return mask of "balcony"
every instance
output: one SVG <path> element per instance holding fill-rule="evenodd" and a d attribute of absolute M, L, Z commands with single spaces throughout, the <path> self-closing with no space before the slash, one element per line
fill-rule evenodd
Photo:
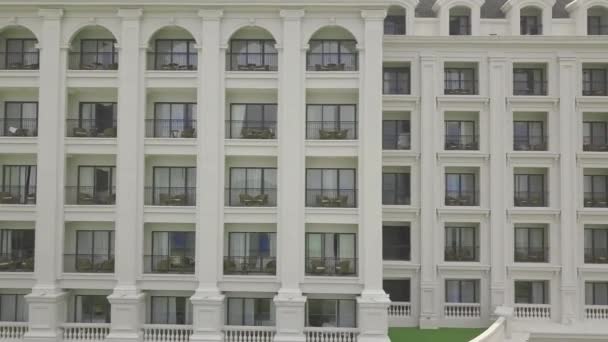
<path fill-rule="evenodd" d="M 226 188 L 226 206 L 247 207 L 275 207 L 277 203 L 276 198 L 276 189 L 272 188 Z"/>
<path fill-rule="evenodd" d="M 584 207 L 597 207 L 604 208 L 608 207 L 608 193 L 604 192 L 596 191 L 592 192 L 585 192 L 584 195 Z"/>
<path fill-rule="evenodd" d="M 229 139 L 276 139 L 276 121 L 265 121 L 243 120 L 226 120 L 226 137 Z"/>
<path fill-rule="evenodd" d="M 4 118 L 0 120 L 0 126 L 3 128 L 0 132 L 0 136 L 17 137 L 37 137 L 37 118 Z"/>
<path fill-rule="evenodd" d="M 445 198 L 445 206 L 474 206 L 478 205 L 477 199 L 478 196 L 476 191 L 470 190 L 463 190 L 459 191 L 446 191 Z"/>
<path fill-rule="evenodd" d="M 196 187 L 145 187 L 145 205 L 160 206 L 196 206 Z"/>
<path fill-rule="evenodd" d="M 324 207 L 328 208 L 331 207 L 335 208 L 340 207 L 351 208 L 355 208 L 357 204 L 356 199 L 357 190 L 351 189 L 306 189 L 306 207 Z"/>
<path fill-rule="evenodd" d="M 547 195 L 545 192 L 533 191 L 515 191 L 514 196 L 514 205 L 517 207 L 543 207 L 547 206 Z"/>
<path fill-rule="evenodd" d="M 411 246 L 408 244 L 392 244 L 388 245 L 384 244 L 383 247 L 383 260 L 390 261 L 411 261 Z"/>
<path fill-rule="evenodd" d="M 271 326 L 227 326 L 229 325 L 223 327 L 224 339 L 225 342 L 270 342 L 274 341 L 274 337 L 276 332 L 276 328 Z"/>
<path fill-rule="evenodd" d="M 276 257 L 272 256 L 224 256 L 224 275 L 276 275 Z"/>
<path fill-rule="evenodd" d="M 446 246 L 444 252 L 445 250 L 445 261 L 462 261 L 471 262 L 478 261 L 478 254 L 479 247 L 467 246 Z"/>
<path fill-rule="evenodd" d="M 585 311 L 585 318 L 589 320 L 604 320 L 608 319 L 608 305 L 585 305 L 584 309 Z"/>
<path fill-rule="evenodd" d="M 197 138 L 196 131 L 197 124 L 196 120 L 190 119 L 146 119 L 146 137 L 151 138 Z"/>
<path fill-rule="evenodd" d="M 388 309 L 388 314 L 389 318 L 404 318 L 411 317 L 412 313 L 412 307 L 410 302 L 401 302 L 391 301 L 391 303 Z"/>
<path fill-rule="evenodd" d="M 477 80 L 445 80 L 444 83 L 445 88 L 444 89 L 444 95 L 477 95 Z"/>
<path fill-rule="evenodd" d="M 548 248 L 538 247 L 515 247 L 514 252 L 514 258 L 515 262 L 548 262 L 548 252 L 549 252 Z"/>
<path fill-rule="evenodd" d="M 585 248 L 584 255 L 584 257 L 585 263 L 594 264 L 608 264 L 608 248 Z"/>
<path fill-rule="evenodd" d="M 599 81 L 589 80 L 583 80 L 583 96 L 608 96 L 608 82 L 600 80 Z"/>
<path fill-rule="evenodd" d="M 76 342 L 89 341 L 104 341 L 110 332 L 110 323 L 62 323 L 61 325 L 63 342 L 72 341 Z"/>
<path fill-rule="evenodd" d="M 358 71 L 358 53 L 313 53 L 309 52 L 307 55 L 307 71 Z"/>
<path fill-rule="evenodd" d="M 64 267 L 63 271 L 67 273 L 114 273 L 114 255 L 102 254 L 64 254 Z"/>
<path fill-rule="evenodd" d="M 39 70 L 39 51 L 29 51 L 27 52 L 0 52 L 0 70 Z"/>
<path fill-rule="evenodd" d="M 481 318 L 481 303 L 444 303 L 444 315 L 446 318 L 459 319 L 464 319 Z"/>
<path fill-rule="evenodd" d="M 68 69 L 73 70 L 118 70 L 118 52 L 72 52 L 69 54 Z"/>
<path fill-rule="evenodd" d="M 518 319 L 543 319 L 547 320 L 551 318 L 551 304 L 527 304 L 519 303 L 514 305 L 514 317 Z"/>
<path fill-rule="evenodd" d="M 0 254 L 0 272 L 34 272 L 34 255 L 33 251 L 27 251 L 24 253 L 18 253 L 21 255 L 17 255 L 17 253 L 8 253 Z"/>
<path fill-rule="evenodd" d="M 147 56 L 148 60 L 148 70 L 167 71 L 192 71 L 197 70 L 198 64 L 198 52 L 148 52 Z"/>
<path fill-rule="evenodd" d="M 22 341 L 25 333 L 28 332 L 29 327 L 29 323 L 27 322 L 0 321 L 0 337 L 3 341 L 12 342 Z"/>
<path fill-rule="evenodd" d="M 304 327 L 305 341 L 316 342 L 356 342 L 358 339 L 359 329 L 355 328 L 348 328 L 326 327 Z"/>
<path fill-rule="evenodd" d="M 445 150 L 479 150 L 478 136 L 476 135 L 445 135 Z"/>
<path fill-rule="evenodd" d="M 2 185 L 0 193 L 0 204 L 27 204 L 31 205 L 36 204 L 36 186 L 34 185 L 27 186 L 17 185 Z"/>
<path fill-rule="evenodd" d="M 114 205 L 116 202 L 116 191 L 115 187 L 108 189 L 100 189 L 93 186 L 66 186 L 66 204 L 71 205 Z"/>
<path fill-rule="evenodd" d="M 519 96 L 519 95 L 532 96 L 542 96 L 547 95 L 547 80 L 513 80 L 513 94 Z"/>
<path fill-rule="evenodd" d="M 530 135 L 528 136 L 514 136 L 513 149 L 516 151 L 547 151 L 547 137 L 539 135 Z"/>
<path fill-rule="evenodd" d="M 144 255 L 144 273 L 158 273 L 181 274 L 193 274 L 195 268 L 194 253 L 192 252 L 191 254 L 183 256 L 155 255 Z"/>
<path fill-rule="evenodd" d="M 258 53 L 249 52 L 245 53 L 237 52 L 226 52 L 226 66 L 228 71 L 278 71 L 278 53 L 274 52 Z"/>
<path fill-rule="evenodd" d="M 117 120 L 79 119 L 66 119 L 66 132 L 68 137 L 87 138 L 116 138 L 117 134 Z"/>
<path fill-rule="evenodd" d="M 193 329 L 192 325 L 176 324 L 144 324 L 142 330 L 142 336 L 143 342 L 165 342 L 169 341 L 174 342 L 186 342 L 190 341 L 190 337 L 193 333 Z"/>
<path fill-rule="evenodd" d="M 337 122 L 321 121 L 306 121 L 306 139 L 313 140 L 353 140 L 357 139 L 357 121 L 341 121 Z"/>
<path fill-rule="evenodd" d="M 384 24 L 384 35 L 404 35 L 406 32 L 405 17 L 406 16 L 402 14 L 398 15 L 392 15 L 390 14 L 385 17 Z"/>
<path fill-rule="evenodd" d="M 608 141 L 606 137 L 600 136 L 601 137 L 584 136 L 583 139 L 583 151 L 592 152 L 604 152 L 608 151 Z"/>
<path fill-rule="evenodd" d="M 357 258 L 346 258 L 324 257 L 307 257 L 305 268 L 306 275 L 319 276 L 357 276 Z"/>

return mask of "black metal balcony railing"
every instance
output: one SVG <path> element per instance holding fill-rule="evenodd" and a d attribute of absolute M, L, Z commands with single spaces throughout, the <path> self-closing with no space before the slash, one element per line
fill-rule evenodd
<path fill-rule="evenodd" d="M 396 189 L 383 189 L 382 196 L 382 205 L 410 205 L 410 195 L 409 191 L 402 190 Z"/>
<path fill-rule="evenodd" d="M 445 80 L 444 85 L 444 94 L 449 95 L 473 95 L 477 94 L 477 80 Z"/>
<path fill-rule="evenodd" d="M 309 52 L 307 55 L 307 71 L 358 71 L 358 53 L 315 53 Z"/>
<path fill-rule="evenodd" d="M 223 268 L 226 275 L 244 274 L 267 275 L 276 275 L 276 257 L 272 256 L 224 256 L 224 264 Z"/>
<path fill-rule="evenodd" d="M 197 70 L 198 60 L 198 53 L 178 52 L 148 52 L 147 70 L 177 71 L 190 71 Z"/>
<path fill-rule="evenodd" d="M 514 191 L 514 205 L 517 207 L 542 207 L 547 206 L 547 196 L 545 192 L 535 191 Z"/>
<path fill-rule="evenodd" d="M 406 33 L 406 29 L 405 20 L 401 20 L 399 19 L 395 20 L 390 17 L 386 17 L 384 21 L 384 34 L 387 35 L 403 35 Z"/>
<path fill-rule="evenodd" d="M 411 260 L 411 246 L 408 244 L 392 244 L 387 246 L 387 245 L 383 246 L 383 260 L 402 261 L 407 261 Z"/>
<path fill-rule="evenodd" d="M 447 190 L 445 196 L 445 206 L 475 206 L 479 205 L 478 200 L 477 192 L 471 190 L 451 191 Z"/>
<path fill-rule="evenodd" d="M 520 35 L 542 35 L 542 27 L 541 23 L 536 25 L 521 25 L 520 28 Z"/>
<path fill-rule="evenodd" d="M 72 52 L 69 56 L 69 64 L 68 66 L 70 70 L 118 70 L 118 52 Z"/>
<path fill-rule="evenodd" d="M 516 151 L 547 151 L 547 137 L 538 135 L 531 135 L 529 136 L 515 136 L 514 138 L 513 149 Z"/>
<path fill-rule="evenodd" d="M 602 81 L 583 81 L 583 96 L 608 96 L 608 82 Z"/>
<path fill-rule="evenodd" d="M 306 260 L 305 270 L 307 275 L 322 276 L 355 276 L 357 273 L 357 258 L 346 258 L 324 257 L 307 257 Z"/>
<path fill-rule="evenodd" d="M 190 119 L 146 119 L 146 137 L 163 138 L 196 138 L 196 120 Z"/>
<path fill-rule="evenodd" d="M 33 251 L 27 251 L 19 254 L 15 253 L 0 254 L 0 272 L 34 272 L 34 255 Z"/>
<path fill-rule="evenodd" d="M 478 261 L 478 247 L 474 246 L 445 246 L 444 251 L 444 255 L 445 261 Z"/>
<path fill-rule="evenodd" d="M 608 25 L 592 25 L 588 26 L 587 34 L 590 35 L 608 35 Z"/>
<path fill-rule="evenodd" d="M 68 137 L 107 138 L 115 138 L 117 135 L 117 120 L 107 120 L 109 121 L 90 119 L 66 119 L 66 132 Z"/>
<path fill-rule="evenodd" d="M 5 185 L 0 187 L 0 204 L 36 204 L 36 185 L 24 186 L 18 185 L 12 186 Z"/>
<path fill-rule="evenodd" d="M 228 71 L 278 71 L 278 53 L 232 53 L 228 52 L 226 55 L 226 65 Z"/>
<path fill-rule="evenodd" d="M 102 254 L 64 254 L 64 272 L 69 273 L 114 273 L 114 255 Z"/>
<path fill-rule="evenodd" d="M 226 120 L 225 126 L 226 128 L 226 137 L 229 139 L 276 139 L 277 136 L 276 121 L 265 121 L 243 120 Z"/>
<path fill-rule="evenodd" d="M 273 207 L 277 205 L 276 192 L 276 188 L 248 188 L 226 188 L 226 206 L 259 207 Z"/>
<path fill-rule="evenodd" d="M 523 81 L 513 80 L 513 95 L 536 95 L 538 96 L 547 95 L 547 80 L 521 80 Z"/>
<path fill-rule="evenodd" d="M 538 247 L 517 247 L 517 245 L 514 249 L 514 258 L 515 262 L 548 262 L 548 248 Z"/>
<path fill-rule="evenodd" d="M 306 139 L 315 140 L 353 140 L 357 139 L 357 121 L 351 121 L 329 122 L 323 121 L 306 121 Z"/>
<path fill-rule="evenodd" d="M 584 252 L 585 254 L 584 255 L 585 263 L 589 263 L 594 264 L 594 263 L 601 264 L 608 264 L 608 248 L 585 248 Z"/>
<path fill-rule="evenodd" d="M 37 136 L 37 118 L 5 118 L 0 120 L 0 127 L 3 127 L 0 131 L 0 136 L 25 137 L 33 137 Z"/>
<path fill-rule="evenodd" d="M 306 189 L 306 207 L 348 207 L 353 208 L 357 206 L 356 193 L 358 192 L 354 189 Z"/>
<path fill-rule="evenodd" d="M 583 150 L 586 151 L 604 152 L 608 151 L 608 138 L 604 137 L 598 137 L 584 136 L 583 139 Z"/>
<path fill-rule="evenodd" d="M 476 135 L 445 135 L 445 150 L 479 150 L 478 136 Z"/>
<path fill-rule="evenodd" d="M 145 205 L 164 206 L 196 206 L 196 187 L 145 187 Z"/>
<path fill-rule="evenodd" d="M 608 207 L 608 193 L 604 192 L 585 192 L 584 195 L 584 207 Z"/>
<path fill-rule="evenodd" d="M 0 70 L 39 70 L 39 53 L 37 50 L 32 52 L 0 52 Z"/>
<path fill-rule="evenodd" d="M 116 203 L 116 191 L 115 187 L 107 189 L 99 189 L 93 186 L 66 186 L 65 199 L 67 205 L 112 205 Z"/>
<path fill-rule="evenodd" d="M 195 267 L 195 259 L 193 251 L 190 254 L 181 256 L 159 255 L 144 255 L 144 273 L 162 273 L 185 274 L 193 274 Z"/>
<path fill-rule="evenodd" d="M 411 147 L 411 133 L 400 133 L 398 134 L 383 134 L 383 150 L 409 150 Z"/>
<path fill-rule="evenodd" d="M 401 80 L 399 81 L 384 81 L 383 86 L 383 94 L 388 95 L 406 95 L 411 94 L 410 85 L 408 80 Z"/>

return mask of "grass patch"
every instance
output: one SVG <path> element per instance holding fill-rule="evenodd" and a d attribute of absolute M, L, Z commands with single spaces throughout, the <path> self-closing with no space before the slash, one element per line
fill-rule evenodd
<path fill-rule="evenodd" d="M 467 342 L 482 333 L 485 329 L 455 328 L 443 328 L 434 330 L 428 329 L 423 330 L 416 328 L 389 328 L 389 337 L 392 342 Z"/>

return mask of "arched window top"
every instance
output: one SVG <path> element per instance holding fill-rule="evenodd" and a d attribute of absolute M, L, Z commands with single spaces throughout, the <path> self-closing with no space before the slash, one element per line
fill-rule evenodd
<path fill-rule="evenodd" d="M 69 69 L 82 70 L 114 70 L 118 68 L 118 61 L 117 40 L 115 36 L 110 30 L 103 26 L 97 25 L 87 25 L 74 32 L 69 42 L 70 51 L 69 56 Z"/>
<path fill-rule="evenodd" d="M 278 68 L 278 52 L 276 48 L 276 41 L 273 35 L 267 29 L 257 26 L 247 26 L 239 29 L 232 34 L 227 46 L 226 57 L 226 67 L 228 71 L 276 71 Z"/>

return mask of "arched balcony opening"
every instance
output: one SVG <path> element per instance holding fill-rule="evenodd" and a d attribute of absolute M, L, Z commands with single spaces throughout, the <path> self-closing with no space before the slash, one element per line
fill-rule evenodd
<path fill-rule="evenodd" d="M 32 31 L 22 26 L 10 26 L 0 31 L 0 70 L 35 70 L 39 69 L 39 51 L 37 46 L 38 40 Z"/>
<path fill-rule="evenodd" d="M 147 62 L 147 70 L 176 71 L 188 71 L 197 70 L 198 66 L 198 53 L 195 40 L 192 34 L 188 31 L 180 27 L 175 26 L 165 27 L 157 31 L 149 40 L 149 48 Z"/>
<path fill-rule="evenodd" d="M 520 16 L 520 35 L 542 35 L 542 9 L 537 7 L 529 6 L 521 9 Z"/>
<path fill-rule="evenodd" d="M 87 26 L 76 33 L 70 42 L 70 48 L 68 66 L 69 70 L 114 70 L 118 69 L 118 51 L 116 47 L 116 39 L 112 33 L 104 27 L 100 26 Z"/>
<path fill-rule="evenodd" d="M 450 9 L 449 16 L 449 35 L 471 35 L 471 9 L 467 7 L 461 6 L 457 6 Z"/>
<path fill-rule="evenodd" d="M 587 14 L 587 35 L 608 35 L 608 8 L 601 6 L 595 6 L 588 9 Z"/>
<path fill-rule="evenodd" d="M 259 27 L 246 27 L 239 30 L 233 34 L 229 42 L 226 54 L 226 70 L 231 71 L 278 71 L 278 53 L 275 46 L 276 42 L 271 33 L 264 29 Z"/>
<path fill-rule="evenodd" d="M 309 49 L 307 55 L 307 70 L 312 71 L 358 71 L 358 59 L 357 42 L 354 36 L 347 30 L 341 27 L 333 26 L 322 28 L 315 33 L 309 41 Z"/>
<path fill-rule="evenodd" d="M 405 8 L 398 6 L 391 6 L 388 10 L 387 15 L 384 21 L 384 35 L 406 35 L 406 12 Z"/>

